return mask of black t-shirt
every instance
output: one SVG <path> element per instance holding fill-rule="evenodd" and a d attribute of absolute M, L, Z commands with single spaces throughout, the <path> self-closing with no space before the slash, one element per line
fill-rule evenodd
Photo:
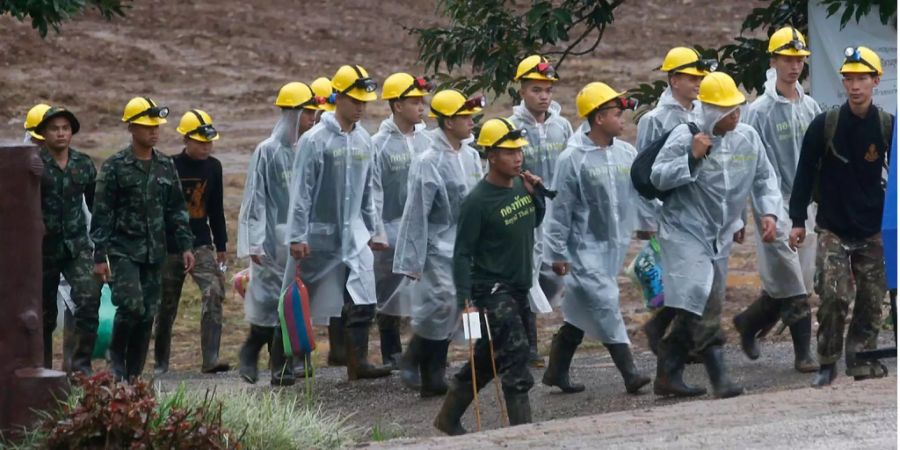
<path fill-rule="evenodd" d="M 184 151 L 173 158 L 180 180 L 190 221 L 191 230 L 195 237 L 194 247 L 214 244 L 217 252 L 222 252 L 226 251 L 227 235 L 223 204 L 223 182 L 222 167 L 220 161 L 213 157 L 203 160 L 196 160 L 189 157 Z M 170 254 L 178 253 L 171 230 L 167 230 L 167 246 Z"/>

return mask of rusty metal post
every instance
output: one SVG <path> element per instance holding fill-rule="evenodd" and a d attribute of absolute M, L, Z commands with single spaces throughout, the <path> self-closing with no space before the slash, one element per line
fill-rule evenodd
<path fill-rule="evenodd" d="M 0 145 L 0 316 L 3 322 L 0 326 L 0 430 L 9 430 L 32 425 L 36 417 L 33 411 L 53 407 L 66 391 L 68 385 L 64 372 L 43 369 L 42 298 L 42 250 L 43 227 L 41 211 L 40 183 L 43 166 L 36 146 L 19 144 L 15 145 Z"/>

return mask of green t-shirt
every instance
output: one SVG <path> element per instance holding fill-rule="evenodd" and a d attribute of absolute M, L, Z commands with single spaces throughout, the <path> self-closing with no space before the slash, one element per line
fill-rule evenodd
<path fill-rule="evenodd" d="M 537 200 L 526 191 L 520 178 L 515 178 L 513 188 L 496 186 L 482 179 L 462 202 L 454 250 L 454 280 L 460 306 L 471 297 L 472 284 L 504 283 L 515 289 L 528 290 L 532 283 L 532 265 L 534 242 L 534 230 L 540 223 L 544 214 L 543 200 Z"/>

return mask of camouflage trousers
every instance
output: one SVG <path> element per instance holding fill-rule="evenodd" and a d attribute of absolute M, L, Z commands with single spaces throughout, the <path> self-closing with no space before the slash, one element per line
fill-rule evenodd
<path fill-rule="evenodd" d="M 534 386 L 534 380 L 528 368 L 529 344 L 525 328 L 526 318 L 531 311 L 527 296 L 529 292 L 509 289 L 501 286 L 493 292 L 495 286 L 475 286 L 472 291 L 475 305 L 482 312 L 481 325 L 482 338 L 476 341 L 474 348 L 474 362 L 478 389 L 484 388 L 493 378 L 493 373 L 487 323 L 489 322 L 497 370 L 503 390 L 507 395 L 526 393 Z M 472 384 L 472 374 L 471 363 L 467 362 L 454 377 L 459 381 L 466 384 Z"/>
<path fill-rule="evenodd" d="M 711 290 L 701 317 L 682 309 L 663 307 L 667 309 L 675 309 L 676 315 L 660 343 L 660 352 L 674 352 L 680 354 L 687 354 L 691 352 L 702 354 L 708 347 L 724 345 L 725 339 L 721 327 L 721 319 L 722 305 L 725 298 L 726 290 L 727 270 L 728 259 L 724 258 L 713 261 L 714 275 Z"/>
<path fill-rule="evenodd" d="M 124 321 L 134 324 L 151 324 L 157 312 L 161 295 L 161 270 L 163 263 L 141 263 L 133 261 L 128 258 L 115 255 L 109 255 L 111 276 L 109 280 L 113 303 L 117 308 L 116 316 L 118 321 Z"/>
<path fill-rule="evenodd" d="M 195 260 L 195 267 L 190 274 L 201 293 L 201 323 L 221 324 L 223 319 L 223 303 L 225 292 L 225 281 L 224 274 L 220 271 L 216 258 L 216 254 L 212 246 L 203 246 L 193 249 Z M 171 330 L 176 317 L 186 275 L 181 254 L 168 255 L 162 269 L 162 298 L 159 308 L 157 319 L 157 329 Z"/>
<path fill-rule="evenodd" d="M 852 372 L 853 356 L 857 351 L 875 348 L 882 316 L 882 302 L 886 293 L 886 284 L 882 241 L 880 233 L 864 239 L 844 239 L 827 230 L 819 230 L 819 235 L 816 264 L 815 289 L 820 298 L 820 305 L 817 314 L 819 325 L 817 336 L 819 363 L 832 364 L 840 358 L 842 350 L 846 345 L 848 372 Z M 844 329 L 851 303 L 854 305 L 845 344 L 844 339 Z"/>
<path fill-rule="evenodd" d="M 79 331 L 87 333 L 96 333 L 98 326 L 98 316 L 100 301 L 100 286 L 93 272 L 94 265 L 91 248 L 86 248 L 73 258 L 61 259 L 43 258 L 42 287 L 43 319 L 44 330 L 51 333 L 55 329 L 58 311 L 57 304 L 57 295 L 61 273 L 71 287 L 71 296 L 75 306 L 74 317 L 74 325 Z"/>

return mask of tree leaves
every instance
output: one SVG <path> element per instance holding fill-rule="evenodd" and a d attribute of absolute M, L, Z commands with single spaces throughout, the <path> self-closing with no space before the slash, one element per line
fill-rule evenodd
<path fill-rule="evenodd" d="M 41 37 L 45 37 L 51 28 L 59 34 L 61 23 L 70 19 L 77 13 L 89 8 L 95 8 L 108 20 L 115 16 L 124 16 L 124 9 L 129 7 L 123 0 L 0 0 L 0 14 L 8 13 L 20 21 L 30 18 L 32 27 L 37 30 Z"/>

